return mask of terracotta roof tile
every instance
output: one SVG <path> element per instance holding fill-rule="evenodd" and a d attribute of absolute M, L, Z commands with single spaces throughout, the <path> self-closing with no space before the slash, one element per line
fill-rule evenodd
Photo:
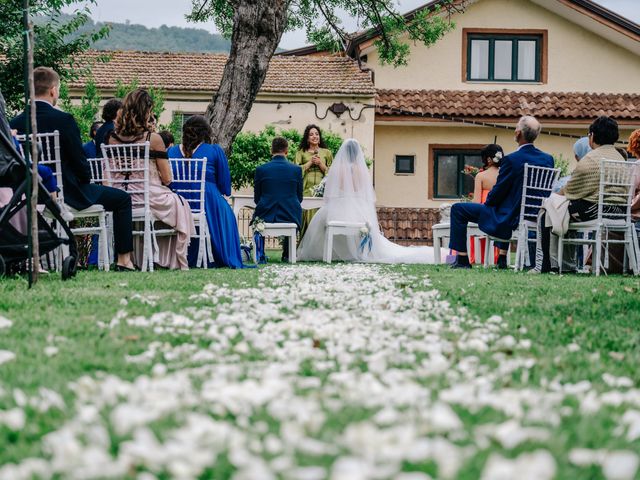
<path fill-rule="evenodd" d="M 133 78 L 138 80 L 141 86 L 156 86 L 167 90 L 213 92 L 220 83 L 224 67 L 228 57 L 222 54 L 196 53 L 174 53 L 123 51 L 113 52 L 87 52 L 84 58 L 95 64 L 92 68 L 92 75 L 99 88 L 114 88 L 118 79 L 128 84 Z M 261 92 L 329 94 L 374 95 L 375 89 L 368 73 L 360 71 L 356 62 L 349 58 L 339 57 L 297 57 L 275 56 L 271 61 Z M 99 55 L 110 54 L 110 62 L 95 62 Z M 81 79 L 71 85 L 75 87 L 82 87 L 87 79 Z"/>
<path fill-rule="evenodd" d="M 410 115 L 476 117 L 511 118 L 529 114 L 545 119 L 591 119 L 600 115 L 608 115 L 620 120 L 640 120 L 640 94 L 620 94 L 561 92 L 520 92 L 507 90 L 493 91 L 416 90 L 378 90 L 376 98 L 376 113 L 383 116 L 396 115 Z"/>

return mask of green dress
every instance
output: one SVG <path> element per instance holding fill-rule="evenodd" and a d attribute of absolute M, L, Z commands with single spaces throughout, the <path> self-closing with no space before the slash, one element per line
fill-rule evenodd
<path fill-rule="evenodd" d="M 320 183 L 326 174 L 317 166 L 313 165 L 305 172 L 303 172 L 303 196 L 313 196 L 313 188 Z M 302 227 L 300 233 L 300 239 L 304 234 L 308 226 L 318 209 L 303 211 Z M 301 166 L 311 160 L 312 156 L 314 156 L 314 152 L 310 151 L 305 152 L 298 150 L 295 159 L 295 163 Z M 324 148 L 319 148 L 317 154 L 324 162 L 329 169 L 333 159 L 331 151 Z"/>

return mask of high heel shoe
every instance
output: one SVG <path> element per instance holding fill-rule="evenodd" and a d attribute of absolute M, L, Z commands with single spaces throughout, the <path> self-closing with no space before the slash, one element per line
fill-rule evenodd
<path fill-rule="evenodd" d="M 136 270 L 135 266 L 134 268 L 133 268 L 116 264 L 115 267 L 115 271 L 120 272 L 135 272 Z"/>

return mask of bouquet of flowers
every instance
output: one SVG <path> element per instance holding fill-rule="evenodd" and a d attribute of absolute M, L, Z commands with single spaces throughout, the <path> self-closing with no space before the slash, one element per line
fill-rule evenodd
<path fill-rule="evenodd" d="M 359 247 L 360 252 L 363 253 L 365 248 L 368 248 L 368 251 L 371 252 L 372 245 L 372 241 L 370 233 L 370 229 L 368 225 L 367 225 L 360 228 L 360 237 L 361 239 Z"/>
<path fill-rule="evenodd" d="M 321 182 L 317 185 L 313 187 L 312 192 L 312 196 L 315 197 L 323 197 L 324 195 L 326 181 L 326 177 L 324 177 Z"/>
<path fill-rule="evenodd" d="M 265 243 L 263 234 L 265 230 L 265 221 L 259 217 L 254 217 L 254 218 L 250 225 L 253 231 L 253 237 L 255 245 L 256 251 L 256 257 L 257 263 L 262 264 L 267 263 L 268 259 L 265 253 Z"/>
<path fill-rule="evenodd" d="M 465 165 L 462 171 L 460 172 L 462 173 L 469 176 L 473 178 L 479 173 L 480 173 L 481 169 L 472 165 Z"/>

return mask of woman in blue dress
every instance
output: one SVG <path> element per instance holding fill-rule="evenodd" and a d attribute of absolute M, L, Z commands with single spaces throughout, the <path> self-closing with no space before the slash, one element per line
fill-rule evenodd
<path fill-rule="evenodd" d="M 169 158 L 206 158 L 206 174 L 205 201 L 206 217 L 211 239 L 215 262 L 208 266 L 236 268 L 243 268 L 238 227 L 232 208 L 222 195 L 230 196 L 231 192 L 231 180 L 228 163 L 225 153 L 219 145 L 210 143 L 212 134 L 211 128 L 203 116 L 191 116 L 183 125 L 182 144 L 171 147 L 167 152 Z M 194 238 L 189 247 L 188 261 L 190 267 L 196 266 L 199 240 Z"/>

